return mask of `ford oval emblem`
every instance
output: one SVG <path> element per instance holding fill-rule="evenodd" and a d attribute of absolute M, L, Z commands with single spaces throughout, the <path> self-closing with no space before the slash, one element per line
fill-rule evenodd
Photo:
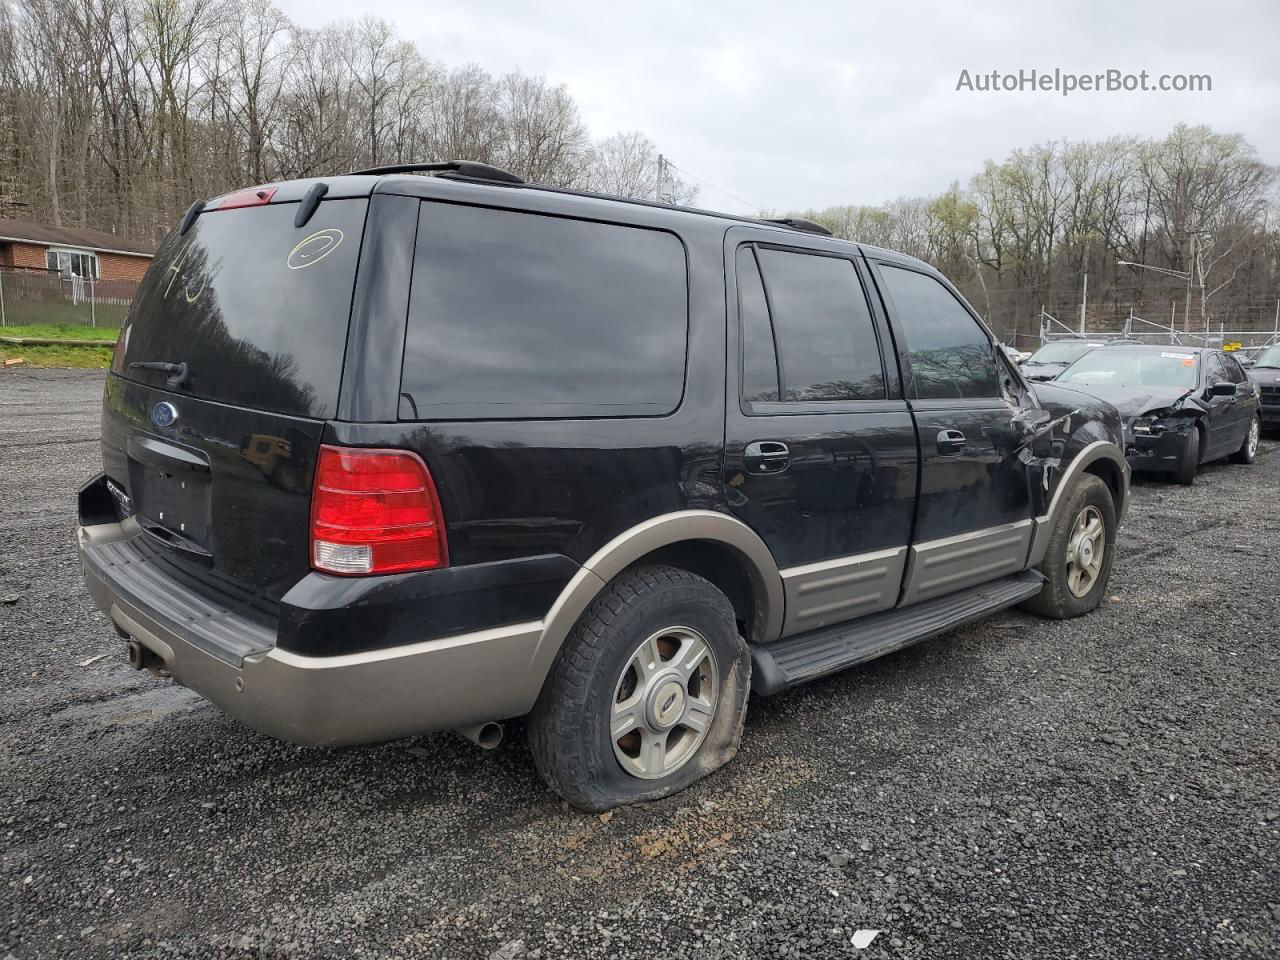
<path fill-rule="evenodd" d="M 177 420 L 179 415 L 177 408 L 172 404 L 166 401 L 162 401 L 155 405 L 151 413 L 151 418 L 156 426 L 163 428 L 171 427 Z"/>

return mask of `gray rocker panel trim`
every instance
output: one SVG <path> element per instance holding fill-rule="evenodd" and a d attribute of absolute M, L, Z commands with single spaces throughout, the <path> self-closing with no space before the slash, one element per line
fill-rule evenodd
<path fill-rule="evenodd" d="M 901 605 L 906 606 L 1015 573 L 1026 568 L 1033 521 L 1028 519 L 913 545 L 911 549 L 905 591 Z"/>
<path fill-rule="evenodd" d="M 903 546 L 879 551 L 838 558 L 784 569 L 781 573 L 786 601 L 786 615 L 782 630 L 784 637 L 891 608 L 896 604 L 909 548 Z"/>

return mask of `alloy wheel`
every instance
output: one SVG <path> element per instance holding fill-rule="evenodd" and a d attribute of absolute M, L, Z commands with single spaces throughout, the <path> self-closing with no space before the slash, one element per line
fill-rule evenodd
<path fill-rule="evenodd" d="M 1082 509 L 1073 523 L 1067 545 L 1067 587 L 1077 597 L 1086 596 L 1093 588 L 1101 574 L 1106 549 L 1105 526 L 1101 513 L 1097 507 L 1090 505 Z"/>
<path fill-rule="evenodd" d="M 672 626 L 653 633 L 632 652 L 616 684 L 610 718 L 610 738 L 617 760 L 627 773 L 645 780 L 666 777 L 689 761 L 705 739 L 715 714 L 719 695 L 717 665 L 710 645 L 700 633 L 686 626 Z"/>
<path fill-rule="evenodd" d="M 1259 421 L 1257 417 L 1254 417 L 1251 422 L 1247 443 L 1247 448 L 1248 458 L 1251 460 L 1255 457 L 1259 446 L 1260 434 Z"/>

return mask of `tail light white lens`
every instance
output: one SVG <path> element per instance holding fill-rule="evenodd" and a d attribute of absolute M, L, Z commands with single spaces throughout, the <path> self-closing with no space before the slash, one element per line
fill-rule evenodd
<path fill-rule="evenodd" d="M 435 485 L 425 464 L 415 453 L 399 450 L 348 448 L 323 445 L 316 465 L 311 512 L 311 564 L 316 570 L 343 575 L 368 575 L 440 568 L 448 565 L 444 520 Z"/>

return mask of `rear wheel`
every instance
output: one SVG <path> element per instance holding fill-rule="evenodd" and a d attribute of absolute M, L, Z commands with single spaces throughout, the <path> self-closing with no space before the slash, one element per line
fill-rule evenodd
<path fill-rule="evenodd" d="M 738 632 L 734 610 L 724 594 L 705 579 L 675 567 L 656 565 L 636 568 L 620 575 L 596 598 L 566 640 L 529 720 L 529 741 L 535 764 L 547 783 L 573 805 L 592 812 L 675 793 L 731 760 L 741 737 L 750 677 L 750 657 Z"/>
<path fill-rule="evenodd" d="M 1259 445 L 1261 430 L 1261 419 L 1258 415 L 1251 419 L 1249 430 L 1240 449 L 1231 455 L 1232 462 L 1239 464 L 1250 464 L 1255 461 Z"/>
<path fill-rule="evenodd" d="M 1188 432 L 1186 440 L 1178 466 L 1172 473 L 1173 479 L 1178 483 L 1184 485 L 1193 485 L 1200 464 L 1201 432 L 1199 427 L 1195 427 Z"/>
<path fill-rule="evenodd" d="M 1040 593 L 1021 604 L 1024 610 L 1057 620 L 1079 616 L 1096 608 L 1104 595 L 1113 560 L 1116 525 L 1115 507 L 1110 490 L 1101 478 L 1087 473 L 1075 482 L 1056 519 L 1040 570 L 1047 580 Z"/>

